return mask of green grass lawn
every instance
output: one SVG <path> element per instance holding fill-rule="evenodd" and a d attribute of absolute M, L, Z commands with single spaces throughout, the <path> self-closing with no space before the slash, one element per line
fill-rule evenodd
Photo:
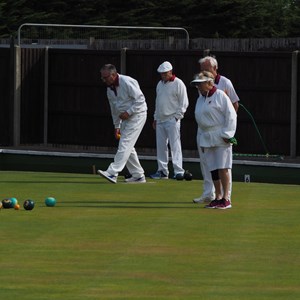
<path fill-rule="evenodd" d="M 5 209 L 0 210 L 1 229 L 0 250 L 0 299 L 19 300 L 68 299 L 72 300 L 95 299 L 219 299 L 225 300 L 246 299 L 260 300 L 267 299 L 300 299 L 300 185 L 290 185 L 247 183 L 233 183 L 233 208 L 228 210 L 203 209 L 203 205 L 192 204 L 192 199 L 200 195 L 202 190 L 202 181 L 148 180 L 147 184 L 112 184 L 95 175 L 55 173 L 19 172 L 1 172 L 0 193 L 1 198 L 16 197 L 21 205 L 21 210 Z M 23 201 L 29 198 L 35 200 L 35 208 L 31 211 L 23 210 Z M 46 207 L 43 200 L 48 196 L 56 197 L 58 204 L 54 207 Z"/>

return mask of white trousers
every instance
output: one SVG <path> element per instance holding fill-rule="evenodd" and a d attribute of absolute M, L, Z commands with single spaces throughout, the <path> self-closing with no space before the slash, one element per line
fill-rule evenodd
<path fill-rule="evenodd" d="M 180 132 L 181 123 L 180 120 L 176 120 L 175 117 L 163 122 L 156 122 L 156 133 L 157 155 L 158 171 L 162 171 L 165 175 L 169 175 L 168 165 L 169 159 L 169 154 L 168 143 L 170 147 L 172 162 L 174 171 L 174 175 L 180 173 L 184 173 L 184 169 L 182 167 L 182 152 Z"/>
<path fill-rule="evenodd" d="M 119 141 L 118 149 L 113 162 L 108 166 L 107 172 L 114 176 L 118 176 L 118 173 L 122 171 L 126 165 L 129 172 L 133 177 L 138 178 L 144 176 L 144 171 L 141 165 L 136 151 L 134 147 L 141 132 L 145 124 L 147 116 L 147 112 L 141 112 L 143 113 L 134 114 L 127 120 L 122 121 L 120 130 L 121 132 L 121 137 Z"/>
<path fill-rule="evenodd" d="M 215 198 L 215 189 L 211 175 L 211 173 L 208 167 L 207 160 L 206 162 L 205 156 L 200 146 L 199 147 L 198 138 L 197 140 L 197 144 L 200 160 L 200 167 L 203 179 L 203 191 L 201 197 L 204 197 Z M 228 168 L 228 172 L 230 177 L 229 195 L 229 199 L 231 199 L 232 187 L 232 170 Z"/>

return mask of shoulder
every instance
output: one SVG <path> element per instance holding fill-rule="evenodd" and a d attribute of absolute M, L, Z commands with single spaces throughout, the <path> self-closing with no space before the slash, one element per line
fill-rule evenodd
<path fill-rule="evenodd" d="M 135 79 L 127 75 L 125 75 L 119 74 L 119 80 L 124 81 L 128 81 L 135 80 Z"/>
<path fill-rule="evenodd" d="M 124 83 L 127 84 L 131 84 L 138 85 L 138 81 L 135 79 L 129 76 L 125 75 L 119 75 L 119 80 L 120 84 Z"/>
<path fill-rule="evenodd" d="M 216 89 L 216 90 L 215 94 L 219 97 L 225 97 L 223 96 L 228 97 L 224 91 L 220 89 Z"/>
<path fill-rule="evenodd" d="M 228 85 L 232 85 L 232 83 L 230 79 L 222 75 L 221 77 L 220 75 L 220 82 L 218 83 L 223 84 L 221 83 Z"/>
<path fill-rule="evenodd" d="M 175 78 L 174 82 L 179 86 L 182 87 L 186 87 L 184 83 L 180 78 L 176 77 Z"/>
<path fill-rule="evenodd" d="M 221 100 L 225 99 L 226 101 L 229 100 L 230 102 L 230 98 L 228 96 L 223 90 L 217 89 L 215 93 L 215 94 L 218 99 L 223 99 Z"/>

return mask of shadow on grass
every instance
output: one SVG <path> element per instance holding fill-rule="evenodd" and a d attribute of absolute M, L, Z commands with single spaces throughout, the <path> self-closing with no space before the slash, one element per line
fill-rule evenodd
<path fill-rule="evenodd" d="M 80 208 L 127 208 L 156 209 L 177 209 L 188 208 L 190 209 L 199 208 L 199 206 L 192 203 L 186 202 L 181 202 L 161 201 L 163 202 L 157 201 L 142 202 L 128 201 L 86 201 L 88 202 L 82 201 L 84 202 L 60 202 L 57 207 L 67 208 L 65 207 Z"/>
<path fill-rule="evenodd" d="M 40 181 L 42 180 L 36 181 L 13 180 L 11 181 L 1 181 L 1 183 L 8 183 L 25 184 L 107 184 L 107 182 L 103 182 L 99 181 L 95 182 L 96 181 L 87 182 L 89 181 L 84 182 L 78 181 Z"/>

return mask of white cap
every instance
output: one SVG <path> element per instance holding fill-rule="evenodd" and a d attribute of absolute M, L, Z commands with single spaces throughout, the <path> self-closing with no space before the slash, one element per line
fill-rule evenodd
<path fill-rule="evenodd" d="M 203 82 L 214 81 L 214 79 L 210 77 L 206 76 L 202 74 L 198 75 L 196 75 L 193 81 L 190 82 L 190 85 L 195 86 L 196 86 L 200 83 Z"/>
<path fill-rule="evenodd" d="M 162 73 L 167 72 L 173 69 L 173 68 L 170 62 L 166 61 L 164 62 L 158 67 L 157 71 L 158 73 Z"/>

